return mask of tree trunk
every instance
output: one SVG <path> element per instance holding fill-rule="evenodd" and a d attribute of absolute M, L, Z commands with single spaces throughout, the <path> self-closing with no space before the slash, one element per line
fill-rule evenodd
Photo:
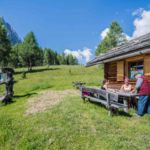
<path fill-rule="evenodd" d="M 32 71 L 32 62 L 30 60 L 30 71 Z"/>
<path fill-rule="evenodd" d="M 28 70 L 29 72 L 32 71 L 32 63 L 30 59 L 28 65 Z"/>

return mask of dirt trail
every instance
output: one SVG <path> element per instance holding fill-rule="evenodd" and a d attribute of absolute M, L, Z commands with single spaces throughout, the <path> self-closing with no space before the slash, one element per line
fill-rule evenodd
<path fill-rule="evenodd" d="M 79 95 L 79 91 L 75 90 L 65 90 L 63 91 L 46 91 L 40 92 L 37 96 L 30 98 L 29 98 L 27 106 L 27 109 L 25 113 L 27 115 L 33 114 L 38 112 L 42 112 L 60 103 L 64 98 L 64 97 L 71 96 L 75 96 Z"/>

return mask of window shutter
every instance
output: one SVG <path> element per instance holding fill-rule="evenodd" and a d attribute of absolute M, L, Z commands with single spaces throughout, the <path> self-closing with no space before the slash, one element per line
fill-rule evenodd
<path fill-rule="evenodd" d="M 124 79 L 124 61 L 118 61 L 117 64 L 117 81 L 123 81 Z"/>
<path fill-rule="evenodd" d="M 150 55 L 148 55 L 144 57 L 144 68 L 145 76 L 147 76 L 150 81 Z"/>

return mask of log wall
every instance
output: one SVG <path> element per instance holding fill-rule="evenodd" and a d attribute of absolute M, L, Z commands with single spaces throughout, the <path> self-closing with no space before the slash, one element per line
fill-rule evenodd
<path fill-rule="evenodd" d="M 111 81 L 116 81 L 117 77 L 117 63 L 116 62 L 112 62 L 110 63 L 106 63 L 104 66 L 104 75 L 105 79 L 107 79 Z"/>
<path fill-rule="evenodd" d="M 124 78 L 125 76 L 129 77 L 129 63 L 132 62 L 139 61 L 143 60 L 144 64 L 144 73 L 146 77 L 148 77 L 150 83 L 150 54 L 146 55 L 142 55 L 134 57 L 128 58 L 126 59 L 113 62 L 105 63 L 104 66 L 104 78 L 109 80 L 110 82 L 110 86 L 112 87 L 114 86 L 119 87 L 123 84 Z M 130 82 L 134 85 L 135 84 L 135 80 L 133 80 Z"/>

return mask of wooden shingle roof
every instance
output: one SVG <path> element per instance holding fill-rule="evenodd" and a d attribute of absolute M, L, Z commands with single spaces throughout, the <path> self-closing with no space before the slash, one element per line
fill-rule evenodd
<path fill-rule="evenodd" d="M 110 50 L 106 53 L 96 57 L 96 58 L 90 61 L 86 64 L 87 67 L 92 66 L 98 64 L 102 64 L 107 62 L 114 61 L 130 57 L 139 55 L 141 54 L 150 53 L 150 33 L 149 32 L 148 34 L 141 36 L 137 38 L 131 40 L 125 43 Z"/>

